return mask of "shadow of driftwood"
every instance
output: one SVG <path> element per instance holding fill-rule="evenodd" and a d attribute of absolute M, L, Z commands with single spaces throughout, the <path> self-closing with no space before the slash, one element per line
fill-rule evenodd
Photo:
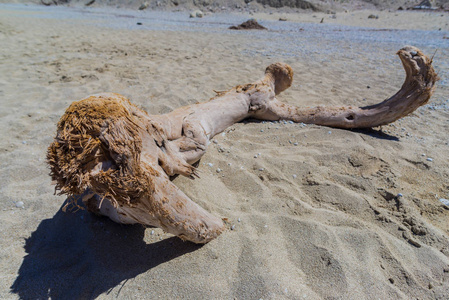
<path fill-rule="evenodd" d="M 399 138 L 397 137 L 386 133 L 381 130 L 377 130 L 372 128 L 367 128 L 363 129 L 351 129 L 351 131 L 356 132 L 362 134 L 368 135 L 374 138 L 378 139 L 394 141 L 399 141 Z"/>
<path fill-rule="evenodd" d="M 200 246 L 182 241 L 175 237 L 149 244 L 143 240 L 145 228 L 139 225 L 122 225 L 114 223 L 106 218 L 98 217 L 83 210 L 73 213 L 65 213 L 60 209 L 53 218 L 42 221 L 35 232 L 26 240 L 25 249 L 27 253 L 19 270 L 19 274 L 11 288 L 12 292 L 18 294 L 21 299 L 92 299 L 105 292 L 109 293 L 123 281 L 134 277 L 160 264 L 199 248 Z"/>

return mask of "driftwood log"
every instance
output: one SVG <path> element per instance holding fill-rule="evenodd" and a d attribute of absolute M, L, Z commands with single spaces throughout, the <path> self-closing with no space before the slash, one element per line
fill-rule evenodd
<path fill-rule="evenodd" d="M 170 176 L 178 174 L 193 178 L 197 175 L 196 168 L 191 165 L 199 160 L 205 152 L 211 138 L 235 123 L 247 118 L 266 120 L 285 120 L 343 128 L 365 128 L 388 124 L 409 114 L 428 101 L 434 90 L 437 77 L 430 60 L 418 48 L 406 47 L 397 52 L 406 71 L 405 81 L 400 90 L 392 97 L 378 104 L 365 107 L 328 107 L 300 108 L 278 101 L 276 96 L 292 84 L 293 70 L 283 62 L 268 66 L 262 79 L 250 84 L 240 85 L 226 92 L 218 92 L 217 96 L 203 103 L 182 107 L 163 115 L 150 115 L 133 105 L 123 96 L 111 93 L 100 94 L 72 103 L 58 123 L 56 138 L 49 148 L 47 157 L 52 177 L 60 194 L 82 195 L 82 200 L 89 211 L 110 217 L 113 221 L 126 224 L 138 223 L 159 227 L 183 239 L 198 243 L 206 243 L 219 235 L 225 228 L 222 219 L 209 213 L 190 199 L 170 181 Z"/>

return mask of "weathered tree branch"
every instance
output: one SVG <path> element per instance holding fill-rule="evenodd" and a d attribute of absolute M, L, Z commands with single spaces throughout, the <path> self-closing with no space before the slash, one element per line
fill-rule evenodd
<path fill-rule="evenodd" d="M 406 72 L 406 79 L 401 89 L 392 97 L 376 105 L 358 108 L 348 107 L 330 107 L 300 108 L 280 102 L 275 97 L 291 85 L 294 73 L 288 65 L 281 63 L 270 65 L 266 70 L 264 78 L 251 84 L 241 85 L 226 92 L 219 92 L 216 97 L 206 102 L 176 109 L 172 112 L 164 115 L 149 115 L 132 104 L 121 95 L 109 93 L 95 95 L 73 103 L 61 118 L 55 140 L 48 149 L 47 159 L 51 169 L 51 175 L 60 194 L 81 195 L 88 210 L 107 216 L 117 222 L 127 224 L 138 223 L 159 227 L 183 239 L 198 243 L 206 243 L 219 235 L 225 228 L 221 219 L 209 213 L 192 201 L 169 180 L 170 176 L 179 174 L 192 178 L 198 175 L 192 164 L 199 160 L 206 150 L 211 138 L 233 124 L 247 118 L 270 120 L 288 119 L 293 121 L 345 128 L 362 128 L 387 124 L 407 115 L 428 101 L 434 90 L 437 77 L 429 59 L 417 48 L 407 46 L 398 52 Z"/>
<path fill-rule="evenodd" d="M 275 101 L 271 102 L 270 112 L 282 119 L 292 120 L 298 122 L 344 128 L 363 128 L 374 127 L 391 123 L 410 114 L 419 107 L 427 103 L 434 91 L 437 76 L 431 64 L 433 62 L 418 49 L 410 46 L 399 50 L 397 54 L 399 55 L 406 73 L 406 79 L 400 90 L 393 96 L 378 104 L 364 107 L 326 107 L 320 106 L 312 108 L 301 108 Z"/>

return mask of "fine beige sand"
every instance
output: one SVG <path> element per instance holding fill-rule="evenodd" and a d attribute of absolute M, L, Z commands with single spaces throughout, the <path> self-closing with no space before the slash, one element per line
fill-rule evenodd
<path fill-rule="evenodd" d="M 377 12 L 379 19 L 367 19 L 371 12 L 337 13 L 335 20 L 330 15 L 310 13 L 286 16 L 291 21 L 279 22 L 277 15 L 257 15 L 258 19 L 269 31 L 231 31 L 226 28 L 246 20 L 248 15 L 207 15 L 201 19 L 190 19 L 186 13 L 45 7 L 1 4 L 0 10 L 0 239 L 1 299 L 393 299 L 447 299 L 449 292 L 449 209 L 439 199 L 449 199 L 449 15 L 445 13 L 413 12 Z M 417 46 L 431 57 L 435 52 L 434 65 L 441 78 L 429 104 L 396 123 L 371 130 L 345 130 L 309 125 L 262 122 L 247 122 L 236 124 L 214 139 L 200 163 L 201 179 L 176 178 L 175 183 L 191 198 L 213 214 L 227 219 L 235 227 L 202 247 L 183 241 L 156 228 L 119 225 L 81 210 L 67 213 L 60 211 L 67 197 L 55 195 L 45 160 L 47 148 L 54 138 L 57 121 L 71 102 L 97 92 L 118 92 L 128 97 L 136 104 L 151 113 L 164 113 L 181 106 L 209 99 L 214 92 L 259 79 L 269 63 L 282 61 L 291 65 L 295 73 L 294 85 L 278 98 L 298 106 L 327 105 L 370 105 L 393 95 L 401 86 L 405 74 L 395 52 L 407 44 Z"/>

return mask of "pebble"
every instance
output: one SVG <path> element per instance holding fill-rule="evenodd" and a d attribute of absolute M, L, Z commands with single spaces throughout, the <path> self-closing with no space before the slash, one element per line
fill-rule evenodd
<path fill-rule="evenodd" d="M 290 124 L 294 124 L 294 122 L 290 120 L 290 121 L 287 122 Z"/>
<path fill-rule="evenodd" d="M 27 141 L 22 141 L 22 144 L 27 144 Z"/>
<path fill-rule="evenodd" d="M 229 163 L 228 162 L 228 166 L 231 166 L 233 164 Z"/>
<path fill-rule="evenodd" d="M 216 172 L 219 173 L 222 171 L 220 168 L 217 168 Z"/>
<path fill-rule="evenodd" d="M 215 144 L 218 144 L 218 141 L 217 140 L 213 140 L 214 145 Z"/>
<path fill-rule="evenodd" d="M 449 200 L 448 199 L 440 198 L 439 201 L 443 204 L 447 206 L 449 206 Z"/>
<path fill-rule="evenodd" d="M 298 143 L 296 142 L 292 145 L 297 146 L 298 146 Z"/>
<path fill-rule="evenodd" d="M 231 228 L 231 230 L 234 230 L 235 229 L 235 225 L 232 225 Z"/>
<path fill-rule="evenodd" d="M 292 175 L 293 179 L 296 179 L 298 177 L 296 176 L 298 175 L 294 174 Z"/>
<path fill-rule="evenodd" d="M 260 132 L 264 132 L 263 128 L 262 130 L 261 128 Z"/>
<path fill-rule="evenodd" d="M 430 162 L 434 161 L 433 160 L 432 158 L 427 158 L 426 160 Z"/>
<path fill-rule="evenodd" d="M 332 132 L 333 131 L 328 131 L 328 134 L 331 134 Z"/>
<path fill-rule="evenodd" d="M 259 171 L 264 171 L 264 168 L 259 168 Z"/>
<path fill-rule="evenodd" d="M 201 18 L 204 16 L 204 15 L 202 11 L 201 10 L 197 10 L 190 13 L 190 18 L 196 18 L 194 17 Z"/>
<path fill-rule="evenodd" d="M 213 167 L 213 164 L 211 163 L 206 164 L 210 167 Z"/>
<path fill-rule="evenodd" d="M 398 193 L 397 195 L 398 199 L 399 197 L 403 197 L 403 194 L 402 193 Z"/>
<path fill-rule="evenodd" d="M 254 154 L 254 158 L 257 158 L 259 156 L 255 155 Z"/>
<path fill-rule="evenodd" d="M 18 208 L 24 208 L 24 202 L 23 201 L 19 201 L 15 203 L 15 206 Z"/>
<path fill-rule="evenodd" d="M 238 222 L 241 222 L 241 218 L 238 218 Z"/>
<path fill-rule="evenodd" d="M 269 225 L 264 225 L 264 228 L 267 228 L 268 226 Z"/>
<path fill-rule="evenodd" d="M 151 230 L 150 235 L 154 235 L 155 231 L 154 233 L 154 230 Z"/>
<path fill-rule="evenodd" d="M 422 156 L 426 156 L 426 154 L 424 153 L 422 154 L 420 155 Z"/>

